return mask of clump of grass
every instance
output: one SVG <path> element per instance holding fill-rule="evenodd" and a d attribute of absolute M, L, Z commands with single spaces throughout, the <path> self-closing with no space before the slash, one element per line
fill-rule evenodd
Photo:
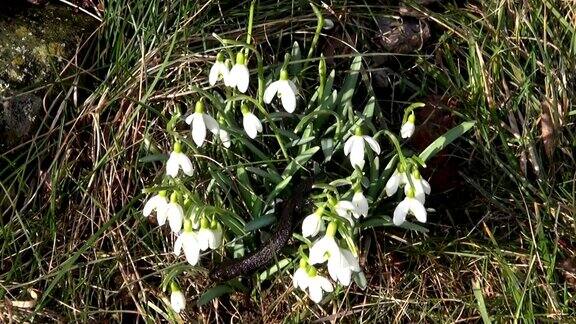
<path fill-rule="evenodd" d="M 568 321 L 574 318 L 574 285 L 569 281 L 570 267 L 557 267 L 574 257 L 574 206 L 573 113 L 575 53 L 574 11 L 569 1 L 486 1 L 481 5 L 449 6 L 435 12 L 413 5 L 439 33 L 438 41 L 418 57 L 398 59 L 404 64 L 390 71 L 397 86 L 379 102 L 393 108 L 422 94 L 435 94 L 458 101 L 458 109 L 448 112 L 477 122 L 475 135 L 453 150 L 472 194 L 469 202 L 439 208 L 429 234 L 380 227 L 364 237 L 361 246 L 369 286 L 365 292 L 356 288 L 339 291 L 332 305 L 313 307 L 291 292 L 290 280 L 276 278 L 256 286 L 252 293 L 237 293 L 206 306 L 191 308 L 190 316 L 208 320 L 280 321 L 287 317 L 295 321 L 304 319 L 378 321 L 384 318 L 396 321 L 450 322 L 487 321 Z M 30 300 L 29 288 L 39 293 L 32 308 L 15 308 L 1 315 L 16 319 L 75 321 L 130 320 L 139 317 L 152 321 L 173 319 L 165 311 L 168 298 L 161 285 L 161 273 L 180 272 L 184 264 L 168 263 L 171 246 L 167 234 L 154 231 L 138 210 L 143 196 L 141 189 L 161 173 L 160 156 L 170 145 L 163 128 L 168 121 L 162 111 L 185 104 L 189 84 L 205 80 L 204 64 L 214 53 L 206 51 L 218 43 L 210 36 L 213 31 L 230 39 L 243 34 L 247 3 L 223 2 L 118 0 L 107 2 L 103 23 L 89 55 L 94 63 L 86 69 L 95 87 L 78 91 L 85 100 L 76 107 L 73 89 L 57 83 L 50 92 L 53 104 L 47 107 L 47 116 L 34 139 L 2 155 L 5 166 L 0 179 L 2 213 L 0 296 L 12 300 Z M 306 1 L 261 1 L 253 35 L 274 52 L 297 39 L 307 44 L 314 32 L 314 17 Z M 372 40 L 373 20 L 395 13 L 396 7 L 338 2 L 323 10 L 330 13 L 342 34 L 329 37 L 338 44 L 334 53 L 357 47 L 354 39 Z M 198 296 L 209 286 L 205 270 L 196 270 L 184 284 L 188 296 Z M 370 88 L 370 73 L 363 73 L 365 85 Z M 335 65 L 345 60 L 328 60 Z"/>

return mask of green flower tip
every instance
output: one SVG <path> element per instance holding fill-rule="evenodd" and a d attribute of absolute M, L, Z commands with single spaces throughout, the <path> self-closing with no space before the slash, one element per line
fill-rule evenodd
<path fill-rule="evenodd" d="M 205 107 L 204 103 L 202 99 L 200 99 L 200 100 L 196 102 L 195 107 L 195 113 L 204 113 L 205 109 Z"/>
<path fill-rule="evenodd" d="M 181 153 L 182 151 L 182 146 L 180 142 L 178 141 L 176 142 L 175 142 L 174 146 L 173 151 L 177 153 Z"/>
<path fill-rule="evenodd" d="M 170 197 L 170 202 L 173 203 L 177 203 L 178 201 L 178 194 L 177 192 L 173 192 Z"/>
<path fill-rule="evenodd" d="M 167 192 L 166 190 L 163 190 L 159 191 L 158 195 L 162 197 L 166 197 L 167 196 Z"/>
<path fill-rule="evenodd" d="M 220 226 L 220 225 L 216 219 L 214 218 L 213 218 L 210 223 L 210 228 L 214 229 L 218 229 Z"/>
<path fill-rule="evenodd" d="M 412 171 L 412 176 L 416 179 L 418 180 L 421 179 L 421 175 L 419 171 L 420 170 L 414 169 L 413 173 Z"/>
<path fill-rule="evenodd" d="M 282 69 L 280 73 L 280 80 L 287 80 L 289 79 L 288 72 L 286 69 Z"/>
<path fill-rule="evenodd" d="M 306 269 L 308 265 L 308 262 L 305 260 L 307 259 L 301 258 L 299 264 L 299 268 Z"/>
<path fill-rule="evenodd" d="M 236 56 L 236 64 L 246 65 L 245 64 L 245 57 L 243 53 L 241 52 L 243 51 L 239 51 Z"/>
<path fill-rule="evenodd" d="M 171 293 L 172 292 L 176 292 L 180 291 L 180 287 L 178 285 L 175 281 L 172 281 L 170 284 Z"/>
<path fill-rule="evenodd" d="M 323 204 L 322 206 L 316 209 L 315 214 L 320 217 L 321 216 L 322 216 L 325 210 L 325 206 Z"/>
<path fill-rule="evenodd" d="M 241 111 L 243 115 L 250 113 L 250 110 L 248 106 L 249 105 L 243 104 L 241 106 Z"/>
<path fill-rule="evenodd" d="M 334 237 L 337 230 L 337 223 L 335 222 L 331 222 L 328 226 L 326 232 L 326 236 L 333 237 Z"/>
<path fill-rule="evenodd" d="M 363 134 L 362 130 L 360 126 L 357 126 L 355 130 L 355 135 L 358 136 L 362 136 Z"/>
<path fill-rule="evenodd" d="M 184 231 L 187 232 L 192 232 L 193 230 L 193 225 L 191 220 L 187 218 L 185 219 L 184 220 Z"/>
<path fill-rule="evenodd" d="M 218 62 L 224 62 L 225 58 L 224 54 L 223 52 L 219 52 L 217 55 L 216 60 Z"/>
<path fill-rule="evenodd" d="M 202 229 L 206 229 L 209 228 L 210 223 L 209 223 L 208 219 L 205 218 L 207 217 L 202 217 L 200 223 L 200 225 Z"/>
<path fill-rule="evenodd" d="M 406 196 L 409 198 L 414 198 L 415 196 L 415 191 L 413 187 L 412 187 L 407 191 Z"/>
<path fill-rule="evenodd" d="M 414 124 L 415 122 L 415 114 L 413 113 L 412 112 L 408 118 L 408 121 L 406 122 Z"/>
<path fill-rule="evenodd" d="M 309 277 L 315 277 L 317 274 L 317 270 L 314 266 L 310 266 L 310 267 L 307 272 Z"/>

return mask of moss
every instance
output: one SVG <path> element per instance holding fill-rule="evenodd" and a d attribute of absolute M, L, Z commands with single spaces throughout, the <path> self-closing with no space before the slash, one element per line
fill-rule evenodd
<path fill-rule="evenodd" d="M 64 58 L 70 57 L 79 41 L 79 37 L 94 28 L 94 24 L 90 17 L 74 12 L 67 6 L 50 5 L 45 7 L 24 7 L 12 9 L 0 16 L 0 97 L 6 89 L 17 90 L 50 81 L 65 62 Z"/>

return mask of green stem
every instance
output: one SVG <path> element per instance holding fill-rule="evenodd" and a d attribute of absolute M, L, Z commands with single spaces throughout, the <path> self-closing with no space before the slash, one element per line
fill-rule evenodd
<path fill-rule="evenodd" d="M 255 7 L 256 0 L 253 0 L 250 5 L 248 22 L 247 35 L 246 44 L 249 45 L 251 44 L 252 38 L 253 23 Z"/>
<path fill-rule="evenodd" d="M 384 130 L 384 132 L 388 137 L 391 143 L 392 143 L 396 150 L 398 154 L 400 160 L 400 164 L 405 168 L 407 169 L 408 166 L 406 162 L 406 159 L 403 154 L 401 149 L 400 144 L 397 138 L 394 134 L 387 130 Z"/>
<path fill-rule="evenodd" d="M 322 29 L 324 26 L 324 18 L 320 10 L 312 3 L 310 3 L 312 9 L 316 16 L 318 21 L 314 36 L 308 53 L 306 62 L 304 64 L 302 71 L 306 70 L 307 67 L 315 51 Z"/>

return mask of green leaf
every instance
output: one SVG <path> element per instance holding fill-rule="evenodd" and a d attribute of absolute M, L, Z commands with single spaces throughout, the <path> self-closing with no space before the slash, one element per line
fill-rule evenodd
<path fill-rule="evenodd" d="M 250 232 L 267 226 L 272 224 L 276 222 L 277 217 L 273 214 L 268 214 L 253 220 L 247 223 L 244 228 L 246 232 Z"/>
<path fill-rule="evenodd" d="M 490 316 L 488 314 L 483 295 L 481 287 L 479 282 L 477 279 L 473 279 L 472 282 L 473 292 L 477 302 L 478 310 L 485 324 L 490 324 L 491 322 Z"/>
<path fill-rule="evenodd" d="M 228 294 L 234 292 L 234 289 L 227 285 L 219 285 L 212 288 L 211 288 L 201 295 L 197 302 L 197 306 L 203 306 L 214 299 L 226 294 Z"/>
<path fill-rule="evenodd" d="M 471 129 L 475 125 L 475 121 L 467 121 L 469 122 L 464 122 L 457 126 L 451 129 L 437 139 L 426 148 L 419 156 L 420 159 L 425 162 L 429 159 L 434 156 L 440 151 L 446 147 L 455 140 Z"/>
<path fill-rule="evenodd" d="M 387 227 L 396 226 L 392 223 L 392 219 L 388 216 L 384 216 L 380 215 L 381 216 L 373 216 L 369 217 L 363 221 L 360 225 L 361 229 L 366 229 L 378 227 Z M 420 225 L 408 222 L 404 222 L 401 227 L 411 230 L 417 231 L 419 232 L 428 233 L 428 229 Z"/>
<path fill-rule="evenodd" d="M 290 64 L 289 67 L 290 76 L 298 76 L 300 73 L 302 69 L 302 64 L 301 60 L 302 58 L 301 49 L 297 41 L 295 41 L 292 48 L 291 53 L 291 61 L 296 62 Z"/>
<path fill-rule="evenodd" d="M 300 154 L 300 155 L 290 162 L 282 174 L 283 178 L 290 177 L 310 159 L 320 148 L 319 146 L 315 146 L 306 150 Z"/>
<path fill-rule="evenodd" d="M 139 163 L 148 163 L 160 161 L 165 161 L 168 159 L 168 155 L 164 154 L 151 154 L 153 155 L 148 155 L 143 157 L 138 160 Z"/>
<path fill-rule="evenodd" d="M 375 96 L 374 98 L 373 96 L 369 98 L 368 102 L 365 107 L 363 112 L 363 116 L 367 119 L 371 119 L 373 117 L 375 108 L 376 107 L 376 103 Z"/>
<path fill-rule="evenodd" d="M 354 94 L 358 80 L 359 72 L 362 65 L 362 61 L 361 56 L 355 56 L 353 60 L 350 68 L 340 91 L 340 94 L 337 101 L 339 106 L 338 111 L 343 115 L 347 115 L 343 112 L 345 112 L 347 107 L 351 105 L 352 98 Z"/>
<path fill-rule="evenodd" d="M 292 263 L 291 259 L 286 258 L 279 261 L 278 262 L 268 269 L 259 274 L 258 278 L 260 282 L 262 282 L 266 280 L 272 276 L 274 274 L 283 269 Z"/>

